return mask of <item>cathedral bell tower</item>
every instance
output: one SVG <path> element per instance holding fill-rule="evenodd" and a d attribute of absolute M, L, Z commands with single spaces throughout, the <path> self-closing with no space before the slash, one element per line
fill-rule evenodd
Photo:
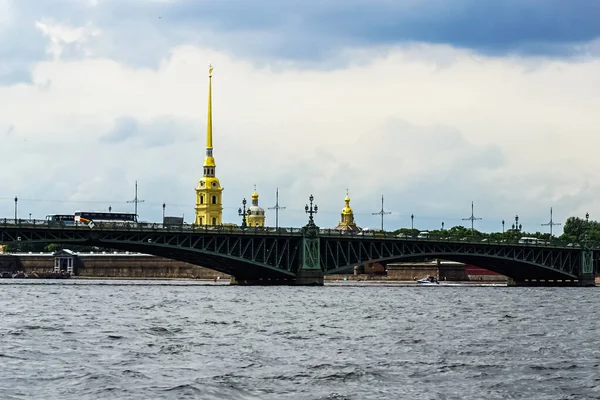
<path fill-rule="evenodd" d="M 200 180 L 196 189 L 195 225 L 222 225 L 222 213 L 223 209 L 222 202 L 222 188 L 218 179 L 215 174 L 216 165 L 213 155 L 212 116 L 212 75 L 213 67 L 209 65 L 208 107 L 206 154 L 204 161 L 203 172 L 203 176 Z"/>

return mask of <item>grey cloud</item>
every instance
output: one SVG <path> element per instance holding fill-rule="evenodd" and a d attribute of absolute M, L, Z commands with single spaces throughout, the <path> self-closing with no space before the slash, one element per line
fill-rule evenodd
<path fill-rule="evenodd" d="M 101 141 L 112 143 L 117 143 L 122 142 L 130 138 L 135 136 L 139 131 L 139 124 L 135 118 L 126 116 L 123 116 L 116 119 L 113 128 L 105 135 L 101 137 Z"/>
<path fill-rule="evenodd" d="M 255 62 L 293 60 L 303 67 L 320 68 L 334 68 L 354 61 L 338 54 L 346 48 L 389 46 L 418 42 L 445 44 L 494 55 L 518 54 L 560 57 L 598 55 L 598 45 L 587 45 L 600 37 L 600 29 L 596 16 L 600 14 L 600 5 L 593 1 L 579 0 L 546 0 L 542 11 L 538 2 L 518 0 L 491 2 L 476 0 L 459 0 L 449 3 L 444 0 L 391 2 L 364 0 L 284 2 L 272 0 L 258 2 L 243 0 L 204 1 L 186 0 L 163 2 L 128 0 L 98 2 L 98 6 L 91 6 L 85 1 L 63 0 L 43 1 L 19 0 L 16 20 L 0 40 L 0 57 L 11 65 L 7 70 L 0 70 L 0 84 L 29 79 L 28 64 L 48 57 L 44 51 L 48 39 L 35 29 L 35 20 L 49 19 L 70 26 L 82 26 L 90 23 L 103 33 L 86 44 L 93 56 L 114 58 L 132 65 L 156 67 L 174 46 L 184 44 L 208 46 Z M 84 53 L 75 45 L 67 45 L 63 56 L 69 58 L 81 57 Z"/>
<path fill-rule="evenodd" d="M 141 123 L 131 116 L 122 116 L 115 119 L 114 124 L 110 131 L 99 138 L 100 142 L 114 144 L 131 141 L 133 145 L 141 147 L 155 147 L 166 146 L 171 144 L 191 141 L 196 140 L 200 132 L 202 132 L 201 128 L 189 121 L 179 120 L 169 117 L 160 117 L 148 122 Z"/>

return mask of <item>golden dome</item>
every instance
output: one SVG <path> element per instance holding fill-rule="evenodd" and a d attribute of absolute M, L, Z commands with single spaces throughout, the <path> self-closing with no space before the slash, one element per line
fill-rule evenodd
<path fill-rule="evenodd" d="M 347 194 L 344 201 L 345 201 L 345 206 L 342 210 L 342 215 L 354 214 L 353 213 L 352 209 L 350 206 L 350 200 L 348 192 L 348 190 L 347 189 Z"/>

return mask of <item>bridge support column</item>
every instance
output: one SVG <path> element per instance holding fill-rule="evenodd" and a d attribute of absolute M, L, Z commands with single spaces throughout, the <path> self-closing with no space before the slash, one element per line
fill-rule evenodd
<path fill-rule="evenodd" d="M 583 249 L 581 253 L 581 264 L 579 276 L 579 286 L 595 286 L 595 279 L 593 257 L 593 251 L 587 249 Z"/>
<path fill-rule="evenodd" d="M 324 283 L 324 275 L 320 263 L 320 240 L 317 234 L 319 229 L 306 228 L 301 244 L 301 256 L 295 284 L 298 285 L 318 285 L 322 286 Z"/>

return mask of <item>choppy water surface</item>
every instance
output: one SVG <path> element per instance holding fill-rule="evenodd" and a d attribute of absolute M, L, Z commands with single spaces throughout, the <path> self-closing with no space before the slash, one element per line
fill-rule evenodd
<path fill-rule="evenodd" d="M 242 287 L 164 282 L 58 281 L 36 284 L 29 280 L 20 282 L 0 281 L 0 398 L 131 399 L 501 399 L 581 399 L 600 398 L 600 351 L 596 315 L 600 298 L 599 289 L 557 288 L 349 286 L 303 287 Z"/>

